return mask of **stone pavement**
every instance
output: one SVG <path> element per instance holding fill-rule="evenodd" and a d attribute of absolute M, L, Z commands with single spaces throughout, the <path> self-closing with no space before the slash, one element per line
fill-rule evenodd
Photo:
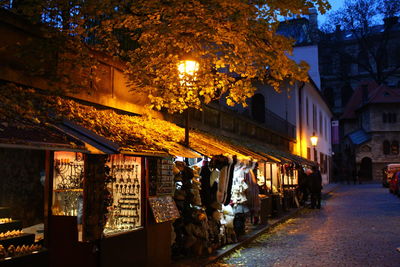
<path fill-rule="evenodd" d="M 321 266 L 326 267 L 335 266 L 374 266 L 391 267 L 400 266 L 400 254 L 397 250 L 400 245 L 400 198 L 388 193 L 387 188 L 382 188 L 381 184 L 362 184 L 360 185 L 340 185 L 332 192 L 328 201 L 323 201 L 323 206 L 321 210 L 304 209 L 297 214 L 296 218 L 292 218 L 261 235 L 257 238 L 214 263 L 210 263 L 206 266 L 283 266 L 287 267 L 294 266 Z M 326 193 L 333 185 L 324 187 Z"/>

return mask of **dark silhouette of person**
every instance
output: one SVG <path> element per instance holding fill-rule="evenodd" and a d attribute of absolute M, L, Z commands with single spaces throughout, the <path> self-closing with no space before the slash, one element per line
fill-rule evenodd
<path fill-rule="evenodd" d="M 322 177 L 320 171 L 318 170 L 318 166 L 313 166 L 312 168 L 312 172 L 309 177 L 309 188 L 311 195 L 311 207 L 312 209 L 316 208 L 320 209 L 321 207 L 321 199 L 322 181 Z"/>
<path fill-rule="evenodd" d="M 358 176 L 359 184 L 361 184 L 363 179 L 365 179 L 366 175 L 365 171 L 364 169 L 360 167 L 360 170 L 358 172 Z"/>
<path fill-rule="evenodd" d="M 300 205 L 304 207 L 305 203 L 308 199 L 309 192 L 308 191 L 308 176 L 304 171 L 304 170 L 301 165 L 298 168 L 298 181 L 299 191 L 301 194 Z"/>

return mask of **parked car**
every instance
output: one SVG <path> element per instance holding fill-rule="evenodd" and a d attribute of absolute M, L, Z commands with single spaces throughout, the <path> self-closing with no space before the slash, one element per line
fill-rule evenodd
<path fill-rule="evenodd" d="M 398 180 L 397 182 L 395 174 L 400 171 L 400 164 L 398 163 L 394 163 L 396 164 L 388 164 L 385 168 L 384 173 L 385 171 L 382 182 L 383 186 L 385 186 L 389 187 L 389 191 L 392 193 L 398 192 Z"/>
<path fill-rule="evenodd" d="M 396 195 L 400 195 L 399 186 L 400 188 L 400 171 L 397 171 L 392 177 L 390 181 L 389 187 L 389 191 L 394 194 Z"/>
<path fill-rule="evenodd" d="M 394 173 L 390 176 L 388 176 L 389 188 L 389 192 L 395 194 L 393 193 L 397 193 L 396 190 L 397 186 L 397 182 L 398 182 L 396 179 L 395 173 Z"/>

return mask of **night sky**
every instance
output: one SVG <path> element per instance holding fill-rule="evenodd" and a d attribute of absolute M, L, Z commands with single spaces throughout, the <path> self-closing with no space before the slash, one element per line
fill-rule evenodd
<path fill-rule="evenodd" d="M 328 12 L 323 15 L 318 14 L 318 22 L 319 26 L 323 25 L 329 13 L 330 12 L 335 11 L 343 6 L 343 4 L 345 0 L 328 0 L 332 7 Z"/>

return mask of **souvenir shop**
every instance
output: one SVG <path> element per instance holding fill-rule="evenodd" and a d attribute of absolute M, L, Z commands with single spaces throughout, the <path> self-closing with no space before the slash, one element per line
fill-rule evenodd
<path fill-rule="evenodd" d="M 49 188 L 47 176 L 52 151 L 58 150 L 73 154 L 81 154 L 86 151 L 83 143 L 62 133 L 51 127 L 25 124 L 23 128 L 8 123 L 1 126 L 0 137 L 0 157 L 2 162 L 1 167 L 2 178 L 0 180 L 0 266 L 48 266 L 48 240 L 49 218 L 47 212 L 48 194 L 45 193 Z"/>
<path fill-rule="evenodd" d="M 202 154 L 202 158 L 193 160 L 175 159 L 174 166 L 174 181 L 175 185 L 174 200 L 181 216 L 173 222 L 172 243 L 172 256 L 174 261 L 195 256 L 208 255 L 225 245 L 237 242 L 240 237 L 253 229 L 250 225 L 266 224 L 270 216 L 278 216 L 285 210 L 295 207 L 294 197 L 285 199 L 285 191 L 295 192 L 297 181 L 297 172 L 294 164 L 290 161 L 264 154 L 254 152 L 245 147 L 231 144 L 225 141 L 218 140 L 218 137 L 212 138 L 208 135 L 198 135 L 193 138 L 191 145 L 194 150 Z M 230 155 L 217 152 L 230 151 Z M 202 146 L 202 142 L 207 143 L 206 147 Z"/>
<path fill-rule="evenodd" d="M 172 197 L 173 191 L 172 157 L 198 158 L 200 155 L 184 147 L 168 137 L 170 133 L 163 134 L 164 128 L 177 127 L 164 122 L 150 120 L 115 114 L 110 111 L 94 109 L 77 105 L 82 118 L 97 122 L 92 128 L 83 123 L 77 124 L 65 119 L 57 124 L 49 124 L 45 126 L 27 122 L 14 124 L 12 120 L 0 123 L 0 150 L 2 177 L 0 181 L 0 266 L 168 266 L 171 261 L 171 223 L 180 216 Z M 95 120 L 89 116 L 106 116 L 109 112 L 121 126 L 113 128 L 121 135 L 130 127 L 135 128 L 135 122 L 149 132 L 156 132 L 157 139 L 126 133 L 119 144 L 113 136 L 99 133 L 109 133 L 110 129 L 104 121 Z"/>
<path fill-rule="evenodd" d="M 234 145 L 221 138 L 198 132 L 190 132 L 190 149 L 179 144 L 185 132 L 175 125 L 158 119 L 119 115 L 107 110 L 97 110 L 76 103 L 75 110 L 79 115 L 79 124 L 66 120 L 56 125 L 48 124 L 44 129 L 36 125 L 13 128 L 11 123 L 0 123 L 0 155 L 3 161 L 2 168 L 3 177 L 0 182 L 0 266 L 50 266 L 169 266 L 172 260 L 195 255 L 206 255 L 227 244 L 236 242 L 248 229 L 248 224 L 255 225 L 266 222 L 269 216 L 277 215 L 285 206 L 283 199 L 285 185 L 296 185 L 296 176 L 293 164 L 282 157 L 257 152 L 245 146 Z M 120 124 L 108 124 L 112 120 L 98 119 L 109 117 Z"/>
<path fill-rule="evenodd" d="M 180 216 L 172 197 L 173 193 L 173 166 L 172 156 L 162 151 L 136 151 L 120 149 L 117 145 L 80 127 L 76 127 L 74 134 L 58 127 L 42 129 L 42 140 L 28 140 L 29 132 L 21 134 L 21 130 L 9 129 L 1 132 L 0 156 L 5 164 L 2 164 L 3 177 L 0 183 L 0 266 L 114 266 L 118 265 L 139 266 L 166 266 L 170 263 L 171 223 Z M 180 151 L 171 149 L 172 154 L 192 158 L 200 156 L 176 144 Z M 24 139 L 19 140 L 15 139 L 20 133 Z M 36 134 L 31 136 L 37 135 L 39 129 L 33 129 Z M 10 135 L 6 136 L 8 130 Z"/>

